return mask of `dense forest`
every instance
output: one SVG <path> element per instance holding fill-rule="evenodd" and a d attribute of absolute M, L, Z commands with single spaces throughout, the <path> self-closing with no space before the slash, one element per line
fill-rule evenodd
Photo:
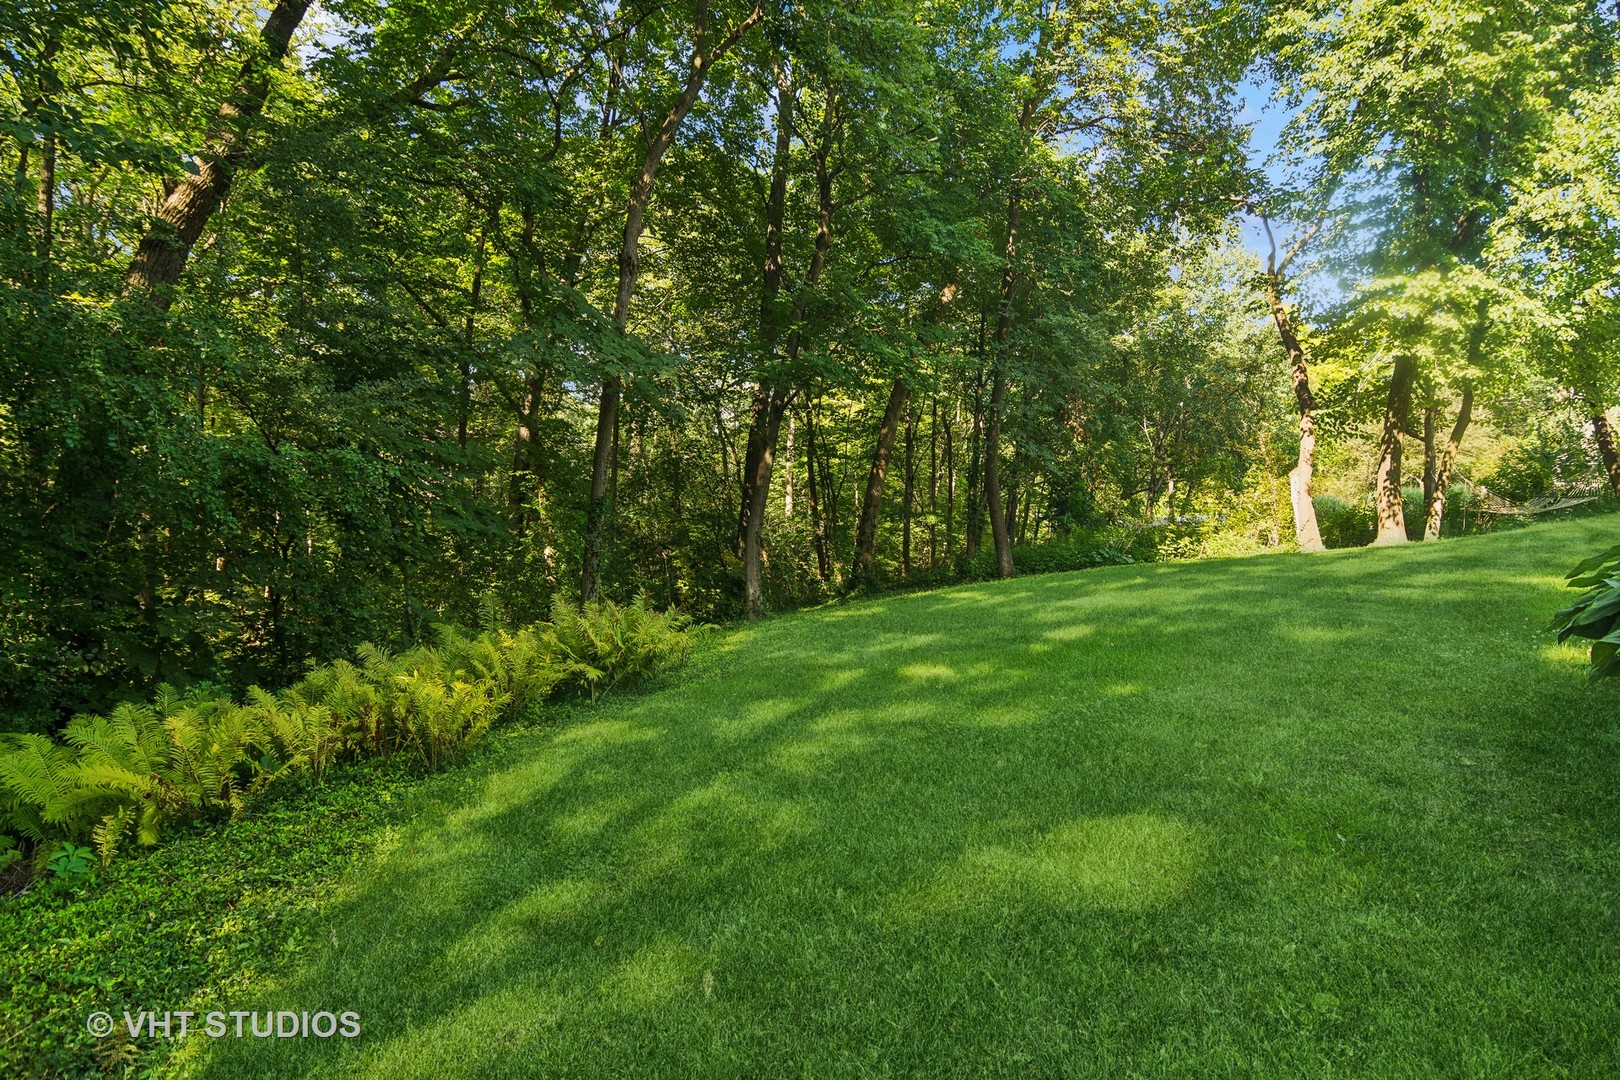
<path fill-rule="evenodd" d="M 868 0 L 741 3 L 537 0 L 279 0 L 269 7 L 213 0 L 21 0 L 0 14 L 0 728 L 42 730 L 166 683 L 279 686 L 363 641 L 401 646 L 497 604 L 514 622 L 542 618 L 556 599 L 635 598 L 713 619 L 749 617 L 857 588 L 1012 575 L 1021 567 L 1435 538 L 1471 526 L 1464 505 L 1620 496 L 1620 461 L 1605 411 L 1620 403 L 1620 100 L 1614 89 L 1616 9 L 1593 2 L 1154 0 L 977 4 Z"/>

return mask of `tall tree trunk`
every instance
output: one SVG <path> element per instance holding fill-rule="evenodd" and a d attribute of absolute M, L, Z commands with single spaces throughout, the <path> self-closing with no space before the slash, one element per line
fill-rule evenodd
<path fill-rule="evenodd" d="M 1423 469 L 1423 503 L 1426 509 L 1432 504 L 1435 490 L 1437 461 L 1436 457 L 1435 406 L 1429 403 L 1424 410 L 1422 439 L 1424 452 Z"/>
<path fill-rule="evenodd" d="M 1464 384 L 1459 414 L 1437 463 L 1432 483 L 1432 489 L 1426 504 L 1425 541 L 1440 539 L 1450 477 L 1455 464 L 1461 442 L 1470 423 L 1473 398 L 1473 386 L 1470 382 Z"/>
<path fill-rule="evenodd" d="M 746 520 L 743 553 L 745 584 L 745 610 L 749 619 L 757 619 L 763 612 L 763 556 L 762 533 L 770 488 L 774 450 L 783 416 L 787 407 L 789 394 L 780 391 L 772 393 L 765 407 L 765 422 L 760 451 L 755 461 L 752 482 L 748 487 L 749 506 Z"/>
<path fill-rule="evenodd" d="M 758 4 L 713 52 L 705 49 L 708 9 L 707 0 L 698 0 L 695 22 L 695 44 L 690 70 L 682 91 L 650 143 L 630 194 L 618 259 L 618 279 L 613 310 L 614 322 L 621 333 L 626 331 L 639 268 L 639 246 L 657 172 L 680 127 L 696 101 L 711 68 L 764 14 Z M 607 516 L 607 487 L 621 394 L 620 377 L 612 375 L 603 380 L 600 392 L 581 577 L 581 603 L 599 598 L 601 551 Z"/>
<path fill-rule="evenodd" d="M 939 476 L 938 437 L 939 411 L 937 391 L 931 398 L 930 405 L 929 449 L 929 509 L 928 532 L 928 566 L 931 571 L 937 564 L 937 533 Z"/>
<path fill-rule="evenodd" d="M 1402 438 L 1408 425 L 1411 391 L 1416 371 L 1414 358 L 1402 355 L 1396 358 L 1391 376 L 1380 442 L 1380 456 L 1375 479 L 1375 493 L 1378 529 L 1374 545 L 1400 544 L 1407 542 L 1401 483 Z"/>
<path fill-rule="evenodd" d="M 1007 233 L 992 372 L 992 390 L 986 424 L 983 486 L 996 558 L 998 578 L 1006 579 L 1014 576 L 1007 512 L 1002 503 L 999 468 L 1001 422 L 1006 399 L 1006 373 L 1010 343 L 1013 292 L 1016 282 L 1017 237 L 1021 213 L 1019 191 L 1015 181 L 1008 199 Z M 1026 129 L 1028 116 L 1034 107 L 1026 102 Z"/>
<path fill-rule="evenodd" d="M 523 392 L 519 403 L 508 488 L 508 509 L 514 533 L 521 538 L 526 530 L 524 472 L 530 473 L 535 481 L 537 502 L 543 485 L 543 472 L 536 442 L 544 387 L 540 362 L 537 358 L 523 376 Z M 518 250 L 513 258 L 514 282 L 519 299 L 520 325 L 525 333 L 532 332 L 534 324 L 534 301 L 531 275 L 541 261 L 534 241 L 535 215 L 532 204 L 524 203 L 520 211 L 521 227 Z"/>
<path fill-rule="evenodd" d="M 806 422 L 806 441 L 805 448 L 808 509 L 811 522 L 813 545 L 816 554 L 818 574 L 821 581 L 829 583 L 832 579 L 832 564 L 828 547 L 826 522 L 822 510 L 821 487 L 825 480 L 820 477 L 817 453 L 817 442 L 812 413 L 813 402 L 807 400 L 803 410 Z"/>
<path fill-rule="evenodd" d="M 759 315 L 760 341 L 759 376 L 750 410 L 750 419 L 734 551 L 747 562 L 746 541 L 756 502 L 753 489 L 761 474 L 760 461 L 767 452 L 767 433 L 777 392 L 767 373 L 774 363 L 779 331 L 777 305 L 783 273 L 783 225 L 796 96 L 779 61 L 775 66 L 776 95 L 775 110 L 776 134 L 770 184 L 765 205 L 765 230 Z M 763 472 L 768 481 L 769 467 Z"/>
<path fill-rule="evenodd" d="M 1290 314 L 1281 298 L 1279 284 L 1280 271 L 1268 275 L 1268 296 L 1271 311 L 1286 353 L 1299 416 L 1299 449 L 1295 467 L 1289 474 L 1291 503 L 1293 511 L 1297 547 L 1304 553 L 1324 550 L 1313 502 L 1312 489 L 1315 442 L 1314 403 L 1306 357 L 1292 325 Z"/>
<path fill-rule="evenodd" d="M 476 248 L 474 271 L 469 291 L 469 305 L 465 321 L 462 364 L 460 369 L 459 410 L 457 441 L 459 449 L 465 450 L 467 444 L 473 375 L 472 354 L 477 314 L 481 297 L 485 260 L 487 230 L 480 231 Z"/>
<path fill-rule="evenodd" d="M 983 409 L 984 371 L 981 357 L 981 365 L 976 375 L 972 413 L 970 418 L 968 486 L 966 493 L 964 555 L 965 560 L 970 563 L 976 558 L 982 538 L 981 493 L 980 489 L 983 422 Z M 983 344 L 981 327 L 981 354 Z"/>
<path fill-rule="evenodd" d="M 873 586 L 877 580 L 875 557 L 876 534 L 886 471 L 896 432 L 909 402 L 909 390 L 903 378 L 896 378 L 893 383 L 879 431 L 866 486 L 856 537 L 856 554 L 853 576 L 860 585 Z"/>
<path fill-rule="evenodd" d="M 916 470 L 915 446 L 917 422 L 917 413 L 915 409 L 908 409 L 907 421 L 904 433 L 904 464 L 902 510 L 902 548 L 901 571 L 902 577 L 909 577 L 911 568 L 912 510 L 915 490 Z"/>
<path fill-rule="evenodd" d="M 763 613 L 762 573 L 764 520 L 772 477 L 773 458 L 781 421 L 793 390 L 774 386 L 769 393 L 762 442 L 748 492 L 749 503 L 744 521 L 742 552 L 745 581 L 745 610 L 751 620 Z M 832 240 L 831 221 L 833 211 L 832 174 L 827 163 L 835 125 L 836 88 L 830 86 L 826 94 L 822 138 L 814 154 L 818 193 L 818 218 L 811 262 L 794 302 L 784 352 L 785 368 L 790 372 L 796 367 L 803 341 L 803 322 L 812 293 L 821 275 Z M 766 295 L 762 308 L 762 323 L 767 341 L 774 343 L 777 330 L 774 302 L 781 278 L 781 228 L 782 208 L 779 201 L 775 215 L 775 240 L 767 236 Z M 786 158 L 791 128 L 792 88 L 779 76 L 778 116 L 781 120 L 778 143 L 782 192 L 786 185 Z M 772 250 L 776 264 L 772 273 Z M 773 198 L 777 190 L 773 177 Z"/>
<path fill-rule="evenodd" d="M 784 517 L 791 520 L 794 515 L 794 478 L 796 439 L 795 416 L 790 412 L 787 418 L 789 425 L 784 463 Z"/>
<path fill-rule="evenodd" d="M 1604 410 L 1598 409 L 1592 413 L 1591 422 L 1594 436 L 1611 490 L 1616 497 L 1620 499 L 1620 455 L 1617 451 L 1613 432 Z"/>
<path fill-rule="evenodd" d="M 954 553 L 954 524 L 956 496 L 956 481 L 957 475 L 954 436 L 954 425 L 948 413 L 943 419 L 944 429 L 944 477 L 946 489 L 946 511 L 943 525 L 944 531 L 944 556 L 947 561 L 951 559 Z"/>
<path fill-rule="evenodd" d="M 753 491 L 759 469 L 759 462 L 764 453 L 767 428 L 772 405 L 776 395 L 771 385 L 762 378 L 755 385 L 750 406 L 743 464 L 740 473 L 740 496 L 735 535 L 732 542 L 733 553 L 741 559 L 744 555 L 746 538 L 754 502 Z"/>
<path fill-rule="evenodd" d="M 247 164 L 249 151 L 248 128 L 264 108 L 270 89 L 272 71 L 284 61 L 291 39 L 313 0 L 281 0 L 272 8 L 259 34 L 259 49 L 243 62 L 235 87 L 216 112 L 204 147 L 195 157 L 197 172 L 181 179 L 166 196 L 158 210 L 155 221 L 139 243 L 125 276 L 126 293 L 146 296 L 159 308 L 167 311 L 190 254 L 206 226 L 229 193 L 236 174 Z"/>
<path fill-rule="evenodd" d="M 48 288 L 52 269 L 54 233 L 54 215 L 56 195 L 57 140 L 54 123 L 47 130 L 41 145 L 41 170 L 37 194 L 37 215 L 39 219 L 39 234 L 36 246 L 37 269 L 34 276 L 35 286 L 42 290 Z M 42 67 L 54 81 L 54 60 L 59 48 L 58 40 L 53 36 L 47 40 L 43 48 Z M 41 99 L 45 100 L 51 88 L 46 85 L 41 85 Z"/>
<path fill-rule="evenodd" d="M 1425 540 L 1435 540 L 1440 538 L 1450 475 L 1471 417 L 1473 386 L 1471 380 L 1465 382 L 1459 414 L 1432 482 L 1426 476 L 1425 493 Z M 1476 305 L 1476 318 L 1470 330 L 1467 346 L 1468 365 L 1471 370 L 1479 370 L 1488 324 L 1489 300 L 1481 296 Z M 1426 416 L 1425 441 L 1432 440 L 1432 433 Z M 1433 456 L 1432 446 L 1426 446 L 1426 467 Z"/>

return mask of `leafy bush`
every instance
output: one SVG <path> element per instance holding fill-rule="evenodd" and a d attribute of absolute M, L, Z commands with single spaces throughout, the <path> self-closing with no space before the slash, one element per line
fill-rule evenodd
<path fill-rule="evenodd" d="M 1333 496 L 1319 495 L 1313 498 L 1319 529 L 1325 546 L 1329 548 L 1359 547 L 1370 544 L 1376 534 L 1375 516 L 1370 505 L 1351 503 Z"/>
<path fill-rule="evenodd" d="M 1139 539 L 1143 531 L 1129 526 L 1110 526 L 1101 529 L 1081 531 L 1062 538 L 1041 543 L 1015 545 L 1012 552 L 1015 569 L 1020 574 L 1037 574 L 1074 571 L 1114 565 L 1124 565 L 1144 560 L 1133 553 L 1133 549 L 1144 550 L 1149 560 L 1152 556 L 1151 545 L 1144 545 Z M 997 576 L 994 549 L 986 545 L 977 552 L 974 559 L 964 567 L 963 576 L 968 580 L 988 580 Z"/>
<path fill-rule="evenodd" d="M 473 746 L 498 721 L 518 716 L 559 692 L 596 694 L 621 681 L 663 673 L 684 661 L 695 639 L 683 616 L 657 613 L 642 599 L 627 606 L 602 601 L 578 610 L 560 601 L 553 607 L 553 622 L 511 631 L 492 629 L 473 635 L 452 627 L 439 627 L 436 644 L 394 653 L 363 644 L 355 662 L 341 660 L 313 669 L 302 681 L 278 694 L 253 686 L 242 703 L 206 688 L 183 696 L 162 685 L 150 705 L 123 704 L 105 716 L 78 716 L 66 726 L 60 743 L 36 734 L 0 735 L 0 850 L 11 851 L 20 837 L 40 862 L 60 841 L 93 843 L 103 862 L 111 860 L 132 832 L 141 845 L 156 844 L 164 827 L 178 820 L 242 815 L 260 791 L 286 775 L 320 778 L 339 760 L 402 756 L 435 770 Z"/>
<path fill-rule="evenodd" d="M 1587 590 L 1576 602 L 1555 615 L 1551 629 L 1556 630 L 1560 643 L 1573 636 L 1590 640 L 1591 680 L 1620 677 L 1620 546 L 1616 546 L 1577 565 L 1569 575 L 1568 586 Z"/>

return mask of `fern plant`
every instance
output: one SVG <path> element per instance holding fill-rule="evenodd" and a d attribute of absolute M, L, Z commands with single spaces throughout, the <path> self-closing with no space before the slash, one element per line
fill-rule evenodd
<path fill-rule="evenodd" d="M 207 689 L 182 694 L 160 685 L 149 704 L 123 704 L 104 716 L 79 716 L 67 725 L 60 742 L 38 735 L 0 735 L 0 851 L 16 851 L 18 839 L 38 856 L 66 844 L 93 843 L 103 860 L 111 860 L 132 834 L 142 844 L 156 843 L 164 826 L 177 818 L 244 813 L 265 787 L 292 773 L 322 776 L 339 760 L 408 752 L 429 768 L 439 768 L 477 742 L 497 721 L 517 715 L 562 689 L 594 695 L 622 680 L 657 674 L 683 661 L 694 637 L 679 615 L 658 613 L 642 598 L 627 606 L 604 601 L 576 609 L 561 599 L 553 605 L 551 623 L 512 631 L 500 628 L 498 604 L 486 602 L 479 634 L 441 626 L 435 643 L 395 654 L 367 644 L 357 649 L 355 662 L 340 660 L 314 668 L 299 683 L 279 694 L 253 687 L 242 704 Z"/>

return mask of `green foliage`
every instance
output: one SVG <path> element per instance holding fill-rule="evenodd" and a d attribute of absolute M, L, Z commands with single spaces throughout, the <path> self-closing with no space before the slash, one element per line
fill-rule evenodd
<path fill-rule="evenodd" d="M 61 879 L 70 879 L 87 876 L 92 872 L 94 855 L 91 849 L 69 843 L 63 843 L 46 862 L 46 868 L 55 877 Z"/>
<path fill-rule="evenodd" d="M 1593 681 L 1620 676 L 1620 544 L 1577 565 L 1568 576 L 1569 587 L 1587 589 L 1579 600 L 1555 614 L 1551 628 L 1556 631 L 1560 642 L 1574 636 L 1590 641 L 1590 677 Z"/>
<path fill-rule="evenodd" d="M 658 675 L 685 661 L 694 639 L 683 617 L 654 612 L 643 595 L 627 606 L 608 601 L 594 602 L 577 609 L 560 598 L 554 602 L 551 624 L 545 629 L 543 647 L 550 662 L 562 673 L 562 682 L 574 690 L 589 693 L 592 697 L 622 680 Z"/>
<path fill-rule="evenodd" d="M 1376 534 L 1375 516 L 1372 507 L 1365 503 L 1352 503 L 1334 496 L 1318 495 L 1313 498 L 1318 524 L 1324 544 L 1329 548 L 1361 547 L 1369 544 Z"/>
<path fill-rule="evenodd" d="M 44 850 L 53 839 L 93 843 L 103 862 L 111 861 L 131 834 L 143 846 L 155 845 L 164 829 L 181 820 L 242 816 L 268 785 L 302 774 L 319 780 L 337 761 L 398 755 L 433 770 L 462 755 L 501 720 L 522 716 L 557 692 L 597 694 L 618 682 L 659 675 L 683 662 L 695 638 L 681 615 L 657 613 L 646 604 L 591 603 L 582 612 L 558 601 L 552 624 L 471 634 L 441 626 L 437 647 L 421 646 L 396 654 L 368 644 L 360 647 L 357 664 L 344 659 L 314 668 L 302 681 L 278 694 L 254 686 L 242 702 L 203 691 L 182 695 L 161 686 L 151 704 L 124 703 L 105 716 L 80 716 L 66 726 L 60 743 L 33 733 L 0 737 L 0 829 Z"/>

